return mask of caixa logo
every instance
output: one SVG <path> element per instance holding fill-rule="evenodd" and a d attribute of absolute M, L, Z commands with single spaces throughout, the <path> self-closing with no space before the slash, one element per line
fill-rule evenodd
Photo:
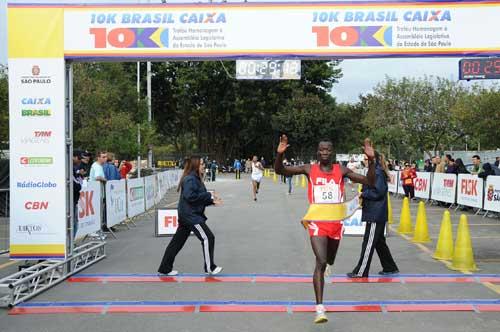
<path fill-rule="evenodd" d="M 24 105 L 50 105 L 51 103 L 51 102 L 50 98 L 41 97 L 25 97 L 21 99 L 21 103 Z"/>
<path fill-rule="evenodd" d="M 316 46 L 319 47 L 339 46 L 344 47 L 383 47 L 392 46 L 392 26 L 340 26 L 332 28 L 328 26 L 312 26 L 312 33 L 316 34 Z"/>
<path fill-rule="evenodd" d="M 16 232 L 19 233 L 26 233 L 31 235 L 33 233 L 40 233 L 42 230 L 42 226 L 40 225 L 33 224 L 31 225 L 18 225 L 16 229 Z"/>
<path fill-rule="evenodd" d="M 26 210 L 47 210 L 49 206 L 49 202 L 45 201 L 29 201 L 25 202 L 24 206 Z"/>

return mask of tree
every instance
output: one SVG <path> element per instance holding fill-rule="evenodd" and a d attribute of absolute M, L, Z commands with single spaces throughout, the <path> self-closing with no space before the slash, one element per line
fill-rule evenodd
<path fill-rule="evenodd" d="M 500 86 L 494 86 L 490 88 L 486 88 L 475 84 L 469 93 L 463 94 L 453 109 L 453 114 L 456 120 L 457 125 L 460 125 L 463 134 L 471 137 L 470 143 L 479 144 L 482 149 L 495 149 L 500 147 L 500 133 L 499 129 L 500 117 Z"/>
<path fill-rule="evenodd" d="M 140 126 L 142 139 L 141 153 L 145 154 L 147 150 L 147 145 L 155 142 L 155 127 L 148 124 L 147 119 L 146 105 L 144 100 L 138 102 L 134 75 L 129 66 L 119 63 L 79 63 L 74 65 L 74 146 L 94 152 L 98 150 L 106 150 L 114 152 L 123 158 L 131 158 L 138 153 L 137 139 L 138 125 Z"/>
<path fill-rule="evenodd" d="M 367 114 L 364 123 L 375 140 L 385 142 L 394 142 L 395 151 L 391 149 L 391 152 L 401 158 L 411 159 L 421 152 L 433 153 L 437 150 L 442 150 L 448 145 L 463 136 L 462 130 L 453 119 L 452 111 L 459 99 L 466 91 L 460 84 L 443 78 L 427 78 L 415 79 L 405 78 L 398 80 L 387 78 L 385 82 L 377 85 L 372 93 L 362 98 L 362 103 L 367 110 Z"/>

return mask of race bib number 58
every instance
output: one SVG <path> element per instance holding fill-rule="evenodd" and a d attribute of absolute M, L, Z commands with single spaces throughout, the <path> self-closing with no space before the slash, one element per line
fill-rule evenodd
<path fill-rule="evenodd" d="M 328 185 L 322 185 L 320 186 L 315 186 L 314 189 L 314 193 L 315 203 L 338 203 L 340 202 L 339 197 L 339 193 L 338 186 Z"/>

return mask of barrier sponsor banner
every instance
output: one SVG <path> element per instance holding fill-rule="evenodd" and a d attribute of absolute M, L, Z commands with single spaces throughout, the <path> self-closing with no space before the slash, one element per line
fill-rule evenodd
<path fill-rule="evenodd" d="M 81 189 L 78 205 L 78 230 L 75 238 L 79 238 L 91 233 L 98 232 L 101 228 L 101 201 L 102 197 L 101 190 L 101 183 L 97 181 L 87 182 L 87 186 Z"/>
<path fill-rule="evenodd" d="M 485 194 L 484 201 L 484 209 L 490 211 L 500 212 L 500 176 L 488 176 L 486 180 Z"/>
<path fill-rule="evenodd" d="M 388 187 L 388 191 L 392 193 L 397 193 L 398 184 L 399 176 L 397 171 L 389 171 L 389 178 Z"/>
<path fill-rule="evenodd" d="M 403 186 L 403 182 L 401 177 L 402 173 L 402 171 L 398 171 L 397 174 L 397 182 L 398 184 L 397 189 L 397 193 L 402 195 L 406 195 L 405 194 Z"/>
<path fill-rule="evenodd" d="M 430 198 L 431 186 L 431 174 L 433 173 L 425 172 L 416 172 L 417 177 L 414 180 L 415 197 L 424 199 L 428 200 Z"/>
<path fill-rule="evenodd" d="M 126 180 L 115 180 L 106 182 L 106 222 L 108 227 L 113 226 L 125 220 L 127 216 L 126 213 Z"/>
<path fill-rule="evenodd" d="M 309 3 L 263 3 L 242 5 L 236 4 L 171 5 L 151 6 L 129 5 L 64 7 L 64 43 L 65 57 L 72 59 L 83 59 L 168 56 L 172 58 L 197 59 L 203 58 L 274 57 L 327 57 L 343 57 L 418 56 L 439 56 L 483 54 L 495 55 L 500 52 L 498 33 L 490 25 L 500 17 L 500 6 L 498 2 L 459 1 L 415 3 L 407 2 L 362 3 L 355 2 Z"/>
<path fill-rule="evenodd" d="M 154 176 L 148 176 L 144 178 L 145 190 L 145 204 L 146 210 L 148 210 L 152 207 L 154 206 L 154 200 L 155 196 L 154 187 Z"/>
<path fill-rule="evenodd" d="M 482 208 L 483 206 L 484 181 L 476 175 L 464 174 L 459 174 L 458 177 L 457 203 L 461 205 L 473 207 L 478 208 Z"/>
<path fill-rule="evenodd" d="M 139 178 L 135 179 L 127 179 L 127 216 L 130 218 L 134 217 L 140 214 L 145 212 L 145 197 L 144 182 L 144 178 Z"/>
<path fill-rule="evenodd" d="M 158 236 L 174 235 L 178 227 L 178 213 L 177 209 L 158 209 L 157 211 L 155 227 L 155 235 Z"/>
<path fill-rule="evenodd" d="M 450 203 L 455 203 L 457 182 L 457 177 L 455 174 L 439 173 L 434 173 L 433 177 L 432 186 L 431 198 L 438 201 Z"/>
<path fill-rule="evenodd" d="M 367 223 L 362 222 L 362 213 L 361 209 L 357 209 L 352 216 L 348 218 L 343 221 L 343 227 L 344 235 L 363 235 L 365 230 L 366 224 Z"/>
<path fill-rule="evenodd" d="M 32 58 L 26 57 L 8 60 L 9 76 L 9 114 L 10 174 L 10 258 L 24 260 L 52 259 L 63 260 L 66 256 L 66 216 L 65 145 L 65 101 L 64 60 L 55 58 Z"/>

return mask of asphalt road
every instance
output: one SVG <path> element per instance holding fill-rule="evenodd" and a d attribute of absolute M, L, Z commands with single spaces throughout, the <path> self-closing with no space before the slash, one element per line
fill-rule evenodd
<path fill-rule="evenodd" d="M 330 322 L 320 326 L 313 325 L 313 313 L 203 313 L 149 313 L 93 314 L 89 313 L 22 315 L 8 315 L 8 310 L 0 310 L 0 331 L 160 331 L 357 331 L 386 331 L 390 329 L 398 331 L 496 331 L 500 326 L 500 314 L 496 312 L 373 312 L 329 313 Z M 310 248 L 308 236 L 299 223 L 307 207 L 304 188 L 295 188 L 293 195 L 286 195 L 286 186 L 265 177 L 257 203 L 251 199 L 251 184 L 245 174 L 242 180 L 237 181 L 229 177 L 222 177 L 215 183 L 208 183 L 207 187 L 220 193 L 224 200 L 223 207 L 211 207 L 207 209 L 208 222 L 216 237 L 215 262 L 224 267 L 224 274 L 311 274 L 314 266 L 314 257 Z M 147 301 L 314 301 L 312 285 L 308 283 L 119 283 L 83 283 L 65 282 L 28 302 Z M 325 289 L 325 301 L 450 300 L 500 299 L 500 285 L 476 283 L 398 283 L 328 284 Z M 83 272 L 87 274 L 122 273 L 152 274 L 156 271 L 169 238 L 154 238 L 153 216 L 144 215 L 137 223 L 137 228 L 119 230 L 117 240 L 108 239 L 107 258 Z M 434 248 L 443 211 L 442 207 L 428 207 L 427 212 L 432 243 L 418 246 L 391 231 L 388 242 L 402 274 L 453 274 L 443 263 L 430 258 Z M 500 274 L 500 220 L 477 217 L 469 214 L 470 229 L 479 273 Z M 175 268 L 182 273 L 203 273 L 202 251 L 198 239 L 191 237 L 176 259 Z M 361 242 L 359 237 L 344 237 L 332 273 L 341 274 L 351 271 L 358 258 Z M 396 230 L 401 204 L 401 199 L 392 198 Z M 17 269 L 15 265 L 2 267 L 8 260 L 4 258 L 0 261 L 0 276 Z M 375 256 L 370 273 L 375 274 L 382 268 Z M 168 203 L 175 203 L 177 193 L 171 192 L 168 197 Z M 452 220 L 455 232 L 459 216 L 453 211 Z M 416 215 L 416 203 L 412 203 L 412 216 Z"/>

